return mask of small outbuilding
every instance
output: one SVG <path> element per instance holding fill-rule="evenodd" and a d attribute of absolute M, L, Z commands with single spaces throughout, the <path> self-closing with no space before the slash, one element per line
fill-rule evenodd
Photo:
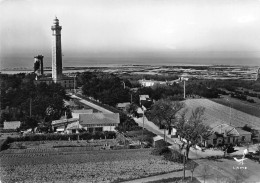
<path fill-rule="evenodd" d="M 163 142 L 164 144 L 164 138 L 158 135 L 154 137 L 153 138 L 153 147 L 157 147 L 161 145 Z"/>
<path fill-rule="evenodd" d="M 116 106 L 117 108 L 121 110 L 126 111 L 126 107 L 131 104 L 130 103 L 130 102 L 127 102 L 123 103 L 118 103 Z"/>
<path fill-rule="evenodd" d="M 2 129 L 7 130 L 17 130 L 15 129 L 20 128 L 21 124 L 21 122 L 19 121 L 4 121 L 4 128 Z"/>

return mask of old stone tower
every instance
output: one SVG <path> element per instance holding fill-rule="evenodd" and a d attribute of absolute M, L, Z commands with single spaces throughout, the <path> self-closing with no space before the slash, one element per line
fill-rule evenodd
<path fill-rule="evenodd" d="M 61 31 L 62 27 L 59 25 L 59 21 L 56 16 L 53 23 L 53 24 L 51 28 L 52 32 L 52 68 L 52 78 L 55 83 L 60 80 L 62 79 L 62 55 L 61 38 Z"/>
<path fill-rule="evenodd" d="M 258 68 L 256 77 L 256 81 L 260 81 L 260 68 Z"/>

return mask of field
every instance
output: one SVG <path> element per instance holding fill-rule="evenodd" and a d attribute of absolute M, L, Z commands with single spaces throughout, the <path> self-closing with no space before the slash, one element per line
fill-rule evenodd
<path fill-rule="evenodd" d="M 250 125 L 254 128 L 260 128 L 260 118 L 248 114 L 235 109 L 230 109 L 230 107 L 216 103 L 216 102 L 206 99 L 190 99 L 185 101 L 186 106 L 192 109 L 196 109 L 195 108 L 200 106 L 205 107 L 204 120 L 205 118 L 204 123 L 212 127 L 216 126 L 217 125 L 225 123 L 226 124 L 230 124 L 235 127 L 242 127 L 246 124 Z"/>
<path fill-rule="evenodd" d="M 51 182 L 55 181 L 68 182 L 115 182 L 119 180 L 126 180 L 175 171 L 182 169 L 182 165 L 175 163 L 163 160 L 163 158 L 159 156 L 155 156 L 151 155 L 151 149 L 129 149 L 127 150 L 115 150 L 93 151 L 89 151 L 77 153 L 62 153 L 62 152 L 53 154 L 49 153 L 17 153 L 5 154 L 1 153 L 0 158 L 0 176 L 2 182 Z"/>
<path fill-rule="evenodd" d="M 260 118 L 260 105 L 259 103 L 255 103 L 253 104 L 245 101 L 241 101 L 241 100 L 229 97 L 228 96 L 228 100 L 226 100 L 227 96 L 225 96 L 225 98 L 210 99 L 213 101 L 218 103 L 229 107 L 230 106 L 235 109 L 246 113 Z M 255 101 L 259 102 L 259 99 L 254 98 Z"/>

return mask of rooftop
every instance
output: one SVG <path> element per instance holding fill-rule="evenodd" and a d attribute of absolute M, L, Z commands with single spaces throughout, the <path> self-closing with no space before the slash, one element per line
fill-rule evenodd
<path fill-rule="evenodd" d="M 145 100 L 149 98 L 149 95 L 139 95 L 140 99 L 141 100 Z"/>
<path fill-rule="evenodd" d="M 130 105 L 130 102 L 125 102 L 127 103 L 119 103 L 118 102 L 117 107 L 122 108 L 128 106 L 126 105 Z"/>
<path fill-rule="evenodd" d="M 55 125 L 65 123 L 70 123 L 78 121 L 78 119 L 76 118 L 70 118 L 68 119 L 64 119 L 56 120 L 52 121 L 52 125 Z"/>
<path fill-rule="evenodd" d="M 90 114 L 79 114 L 79 121 L 82 126 L 90 124 L 119 124 L 120 122 L 119 113 L 94 113 Z"/>

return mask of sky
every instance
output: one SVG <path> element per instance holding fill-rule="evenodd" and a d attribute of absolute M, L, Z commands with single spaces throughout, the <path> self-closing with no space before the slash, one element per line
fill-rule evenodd
<path fill-rule="evenodd" d="M 254 61 L 255 66 L 260 64 L 260 0 L 76 0 L 0 0 L 0 57 L 4 58 L 21 57 L 32 57 L 38 54 L 42 54 L 46 57 L 51 57 L 52 34 L 51 29 L 55 15 L 60 20 L 62 40 L 62 46 L 64 57 L 94 58 L 117 58 L 126 57 L 131 58 L 142 57 L 161 58 L 159 57 L 176 58 L 240 58 L 259 58 Z M 1 62 L 5 62 L 2 58 Z"/>

